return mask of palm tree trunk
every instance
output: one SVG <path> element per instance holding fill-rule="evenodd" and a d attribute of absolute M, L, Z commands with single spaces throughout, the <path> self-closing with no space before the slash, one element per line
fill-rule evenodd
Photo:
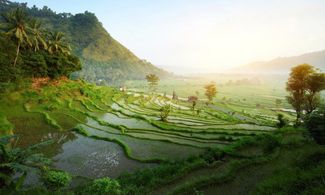
<path fill-rule="evenodd" d="M 16 53 L 16 55 L 13 66 L 15 67 L 16 65 L 19 54 L 20 48 L 20 42 L 18 42 Z"/>

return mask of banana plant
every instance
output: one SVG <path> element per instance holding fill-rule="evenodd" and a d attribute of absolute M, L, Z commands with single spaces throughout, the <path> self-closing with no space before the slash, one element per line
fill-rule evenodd
<path fill-rule="evenodd" d="M 36 150 L 48 145 L 52 143 L 52 140 L 50 140 L 29 146 L 30 147 L 24 148 L 16 147 L 17 143 L 19 139 L 19 136 L 13 135 L 6 136 L 0 137 L 0 188 L 4 187 L 13 188 L 17 190 L 21 187 L 28 171 L 32 168 L 42 169 L 44 167 L 51 164 L 51 160 L 43 156 L 43 154 L 37 153 Z M 13 177 L 15 173 L 21 176 L 15 179 Z"/>

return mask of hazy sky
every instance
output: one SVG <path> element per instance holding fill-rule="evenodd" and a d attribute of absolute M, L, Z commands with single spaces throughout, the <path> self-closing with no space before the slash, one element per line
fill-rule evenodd
<path fill-rule="evenodd" d="M 141 58 L 172 71 L 177 72 L 195 73 L 200 72 L 218 72 L 233 66 L 239 65 L 258 60 L 269 60 L 275 57 L 297 55 L 308 52 L 325 49 L 325 0 L 271 0 L 267 1 L 255 0 L 113 0 L 22 0 L 21 2 L 28 2 L 29 6 L 36 5 L 40 7 L 46 5 L 56 12 L 69 12 L 73 14 L 86 11 L 94 12 L 107 30 L 111 35 Z"/>

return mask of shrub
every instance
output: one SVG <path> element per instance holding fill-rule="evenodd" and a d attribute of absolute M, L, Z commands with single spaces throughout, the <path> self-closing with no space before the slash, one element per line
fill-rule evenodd
<path fill-rule="evenodd" d="M 238 141 L 226 148 L 225 149 L 226 152 L 229 153 L 234 153 L 239 149 L 244 148 L 250 146 L 254 146 L 262 148 L 264 154 L 268 154 L 273 152 L 279 145 L 280 147 L 280 142 L 277 136 L 266 134 L 262 134 L 252 137 L 247 137 L 242 139 Z"/>
<path fill-rule="evenodd" d="M 49 188 L 60 189 L 58 188 L 66 187 L 72 179 L 68 172 L 60 171 L 51 170 L 47 172 L 46 172 L 43 178 L 45 185 Z"/>
<path fill-rule="evenodd" d="M 182 176 L 190 171 L 206 165 L 206 162 L 202 159 L 198 157 L 192 157 L 185 160 L 173 162 L 164 162 L 153 168 L 147 169 L 143 169 L 136 171 L 133 173 L 128 173 L 121 175 L 118 179 L 121 185 L 123 190 L 123 194 L 149 194 L 149 192 L 158 187 L 169 183 Z"/>
<path fill-rule="evenodd" d="M 276 147 L 280 146 L 280 141 L 274 136 L 269 135 L 265 135 L 263 142 L 264 142 L 263 148 L 263 152 L 267 154 L 273 152 L 275 148 L 278 148 Z"/>
<path fill-rule="evenodd" d="M 310 114 L 306 117 L 306 124 L 305 122 L 306 127 L 310 133 L 310 134 L 317 143 L 320 144 L 324 145 L 325 143 L 325 106 L 323 105 L 317 110 L 316 110 Z"/>
<path fill-rule="evenodd" d="M 289 169 L 284 169 L 276 174 L 274 174 L 270 177 L 267 178 L 258 184 L 252 193 L 253 194 L 325 194 L 324 182 L 324 178 L 323 174 L 325 170 L 325 163 L 320 163 L 308 170 L 304 169 L 300 169 L 297 167 L 292 167 Z"/>
<path fill-rule="evenodd" d="M 204 159 L 205 162 L 209 163 L 209 164 L 214 162 L 218 160 L 220 160 L 224 157 L 225 153 L 222 151 L 216 148 L 212 149 L 210 148 L 201 155 L 200 154 L 200 158 Z"/>
<path fill-rule="evenodd" d="M 116 195 L 121 194 L 121 189 L 120 184 L 116 180 L 105 177 L 106 178 L 97 179 L 92 182 L 83 192 L 86 194 L 105 194 Z"/>
<path fill-rule="evenodd" d="M 278 114 L 277 119 L 278 117 L 278 121 L 277 126 L 279 128 L 281 128 L 287 125 L 287 121 L 284 117 L 283 114 Z"/>
<path fill-rule="evenodd" d="M 160 117 L 162 121 L 167 121 L 167 119 L 171 111 L 171 107 L 168 103 L 168 105 L 164 105 L 160 110 L 161 114 L 160 112 Z"/>

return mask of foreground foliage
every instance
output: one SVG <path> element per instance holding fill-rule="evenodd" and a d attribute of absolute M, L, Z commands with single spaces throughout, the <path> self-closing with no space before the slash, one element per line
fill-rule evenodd
<path fill-rule="evenodd" d="M 43 180 L 48 188 L 51 189 L 58 189 L 64 187 L 66 187 L 69 183 L 71 181 L 71 177 L 69 173 L 61 171 L 50 170 L 43 173 Z"/>
<path fill-rule="evenodd" d="M 309 131 L 311 135 L 317 143 L 324 145 L 325 145 L 325 105 L 322 105 L 322 106 L 312 113 L 306 117 L 306 126 Z"/>
<path fill-rule="evenodd" d="M 105 194 L 118 195 L 122 194 L 122 192 L 120 184 L 116 180 L 105 177 L 106 178 L 97 179 L 93 181 L 88 185 L 80 191 L 80 194 L 97 194 L 95 195 Z"/>
<path fill-rule="evenodd" d="M 13 187 L 17 190 L 20 188 L 23 182 L 28 171 L 30 171 L 32 167 L 40 169 L 45 165 L 49 165 L 51 161 L 47 158 L 46 158 L 41 154 L 34 151 L 45 146 L 51 143 L 51 141 L 48 141 L 33 145 L 23 149 L 15 147 L 15 142 L 19 138 L 16 136 L 4 136 L 0 138 L 0 187 L 2 188 L 6 187 L 13 188 Z M 17 173 L 19 174 L 19 179 L 13 179 L 13 175 Z"/>

